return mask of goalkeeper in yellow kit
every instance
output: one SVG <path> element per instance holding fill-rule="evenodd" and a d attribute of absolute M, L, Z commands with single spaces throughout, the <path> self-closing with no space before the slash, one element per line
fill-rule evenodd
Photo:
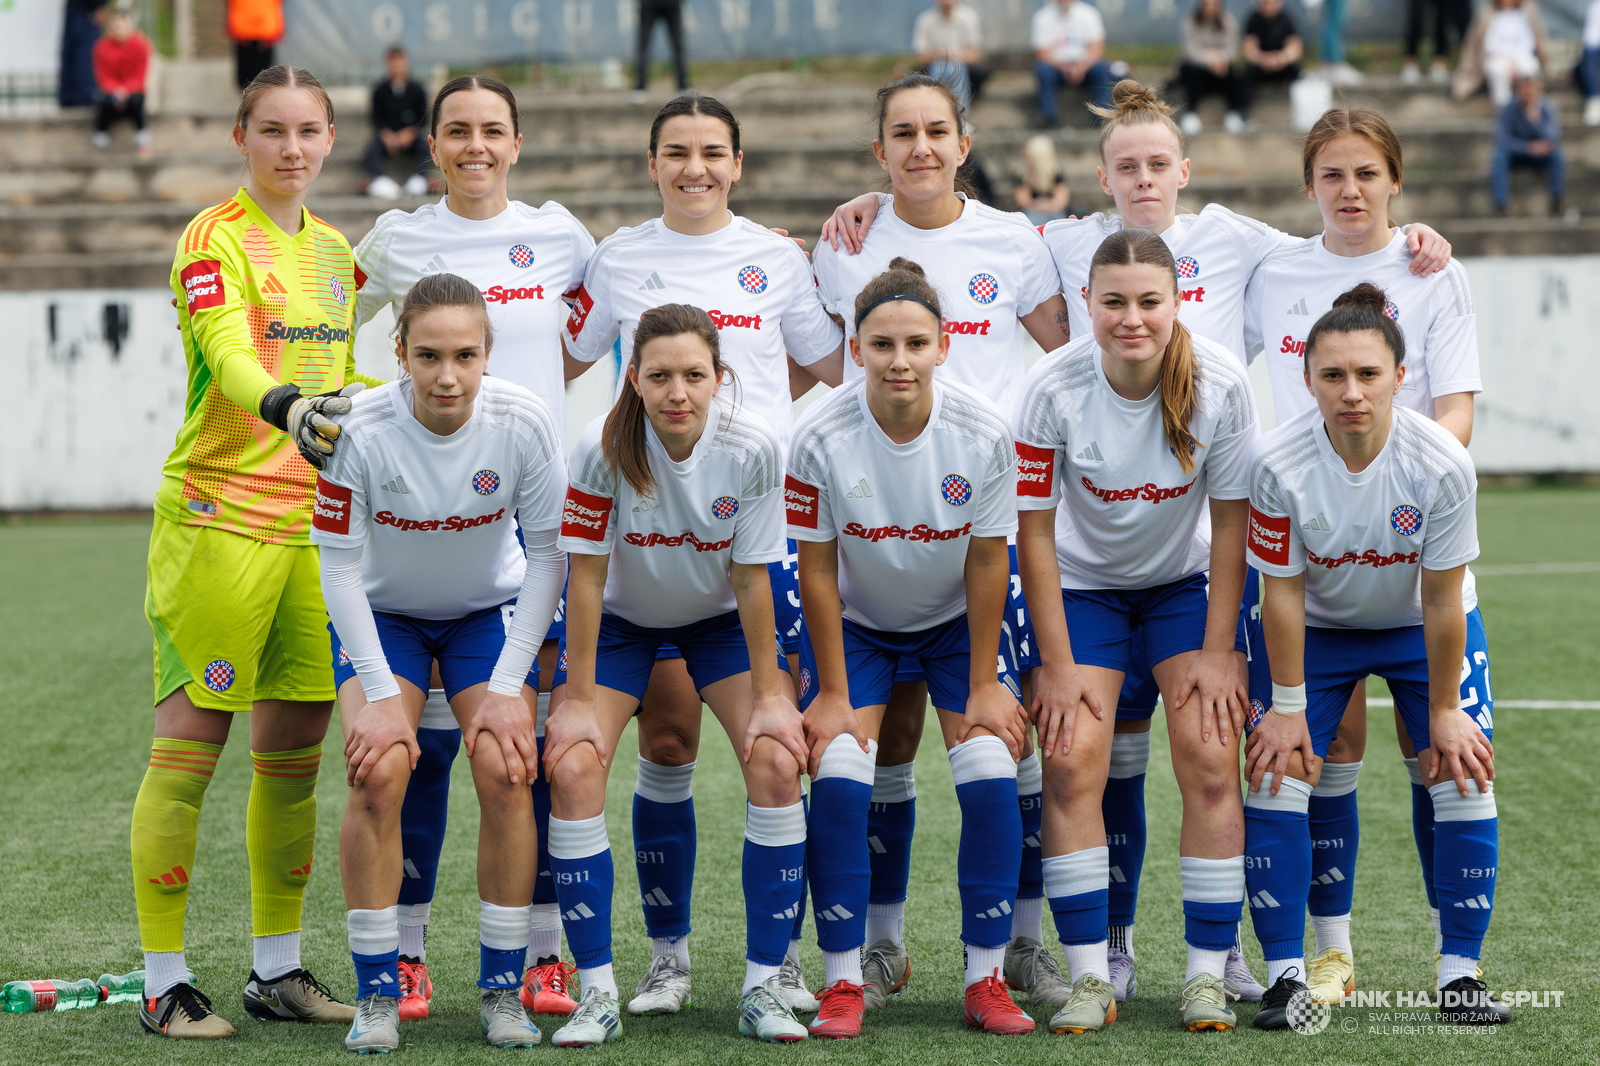
<path fill-rule="evenodd" d="M 255 951 L 243 1005 L 255 1017 L 349 1024 L 354 1008 L 339 1002 L 299 964 L 301 905 L 312 862 L 316 826 L 315 783 L 335 692 L 316 548 L 309 543 L 315 472 L 334 448 L 338 430 L 324 415 L 349 411 L 354 367 L 351 340 L 356 282 L 353 256 L 343 235 L 305 210 L 305 195 L 334 141 L 333 110 L 325 90 L 305 71 L 275 65 L 253 80 L 240 104 L 233 136 L 251 171 L 247 188 L 192 220 L 180 241 L 171 277 L 188 364 L 186 419 L 163 471 L 149 553 L 146 613 L 154 633 L 156 727 L 150 763 L 133 808 L 131 839 L 133 881 L 147 974 L 140 1016 L 145 1029 L 171 1037 L 212 1038 L 235 1032 L 190 981 L 183 950 L 187 889 L 193 873 L 200 806 L 235 713 L 249 711 L 254 772 L 246 817 Z"/>

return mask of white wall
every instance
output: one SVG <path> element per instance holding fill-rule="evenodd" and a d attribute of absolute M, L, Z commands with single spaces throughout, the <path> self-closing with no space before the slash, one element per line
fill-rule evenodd
<path fill-rule="evenodd" d="M 0 375 L 13 397 L 7 417 L 0 421 L 0 510 L 125 508 L 149 506 L 184 410 L 185 364 L 169 293 L 164 290 L 80 290 L 0 294 L 0 320 L 9 323 L 7 343 L 0 345 Z M 1600 471 L 1600 362 L 1593 355 L 1600 337 L 1600 256 L 1465 259 L 1477 304 L 1485 392 L 1478 400 L 1472 453 L 1481 473 Z M 569 389 L 569 446 L 583 426 L 609 406 L 615 378 L 608 359 Z M 393 320 L 386 312 L 357 334 L 357 363 L 363 371 L 388 378 L 395 372 L 386 337 Z M 104 334 L 105 306 L 124 308 L 129 331 L 118 353 Z M 1265 426 L 1273 425 L 1270 388 L 1254 367 L 1252 375 Z M 56 326 L 53 341 L 49 330 L 53 307 Z"/>

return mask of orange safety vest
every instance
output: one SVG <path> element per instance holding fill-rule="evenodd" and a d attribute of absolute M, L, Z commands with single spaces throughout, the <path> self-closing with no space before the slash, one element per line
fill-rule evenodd
<path fill-rule="evenodd" d="M 282 0 L 228 0 L 228 11 L 227 26 L 230 37 L 238 41 L 260 41 L 275 42 L 284 35 L 284 21 L 282 11 Z"/>

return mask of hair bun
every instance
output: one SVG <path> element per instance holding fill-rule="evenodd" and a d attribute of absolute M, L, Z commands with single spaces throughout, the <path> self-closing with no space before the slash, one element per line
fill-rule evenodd
<path fill-rule="evenodd" d="M 889 271 L 904 270 L 910 272 L 921 278 L 927 278 L 924 270 L 918 263 L 896 255 L 885 268 Z"/>
<path fill-rule="evenodd" d="M 1335 298 L 1331 307 L 1335 309 L 1345 307 L 1366 307 L 1382 311 L 1387 303 L 1386 292 L 1370 282 L 1362 282 Z"/>
<path fill-rule="evenodd" d="M 1164 115 L 1170 113 L 1172 109 L 1154 89 L 1131 78 L 1125 78 L 1117 83 L 1112 90 L 1113 109 L 1116 114 L 1125 114 L 1135 111 L 1153 111 Z"/>

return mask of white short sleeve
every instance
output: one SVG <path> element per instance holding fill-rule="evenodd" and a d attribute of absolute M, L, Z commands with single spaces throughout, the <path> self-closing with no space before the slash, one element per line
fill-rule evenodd
<path fill-rule="evenodd" d="M 1021 292 L 1017 305 L 1020 310 L 1019 318 L 1025 316 L 1062 291 L 1060 276 L 1049 248 L 1038 230 L 1030 226 L 1025 235 L 1019 235 L 1019 265 L 1022 271 Z"/>
<path fill-rule="evenodd" d="M 394 230 L 389 223 L 405 216 L 405 212 L 396 209 L 382 215 L 354 249 L 357 285 L 354 329 L 358 330 L 375 316 L 381 308 L 396 298 L 391 286 L 388 248 Z"/>
<path fill-rule="evenodd" d="M 345 436 L 323 470 L 318 472 L 313 502 L 311 541 L 317 545 L 336 548 L 360 548 L 367 542 L 370 512 L 360 444 L 357 436 Z M 343 416 L 335 420 L 342 424 L 349 416 Z"/>
<path fill-rule="evenodd" d="M 1479 547 L 1476 532 L 1476 485 L 1474 480 L 1466 499 L 1447 501 L 1436 497 L 1435 508 L 1430 508 L 1426 518 L 1426 532 L 1420 562 L 1424 568 L 1437 571 L 1452 569 L 1470 562 L 1479 555 Z"/>
<path fill-rule="evenodd" d="M 1247 365 L 1252 363 L 1263 347 L 1262 323 L 1262 307 L 1267 286 L 1259 269 L 1253 271 L 1245 293 L 1243 312 L 1243 328 L 1244 354 Z M 1291 412 L 1284 412 L 1285 418 Z"/>
<path fill-rule="evenodd" d="M 1016 418 L 1014 434 L 1017 459 L 1016 506 L 1018 510 L 1047 510 L 1056 508 L 1062 498 L 1059 477 L 1067 446 L 1061 421 L 1056 415 L 1053 395 L 1044 385 L 1045 377 L 1063 361 L 1059 358 L 1046 357 L 1030 370 L 1024 385 L 1024 401 Z"/>
<path fill-rule="evenodd" d="M 843 330 L 828 315 L 819 290 L 800 250 L 792 245 L 782 261 L 793 274 L 792 283 L 786 288 L 792 295 L 781 319 L 781 331 L 787 353 L 797 365 L 808 366 L 831 354 L 840 347 L 844 338 Z"/>
<path fill-rule="evenodd" d="M 566 348 L 571 357 L 583 362 L 594 362 L 610 350 L 619 333 L 615 311 L 612 305 L 609 273 L 601 256 L 591 255 L 583 279 L 574 295 L 574 303 L 566 324 Z"/>
<path fill-rule="evenodd" d="M 819 442 L 816 437 L 804 434 L 802 425 L 791 446 L 788 469 L 784 482 L 784 496 L 788 537 L 797 541 L 824 543 L 837 538 L 832 512 L 825 457 L 819 452 Z"/>
<path fill-rule="evenodd" d="M 1277 577 L 1292 577 L 1304 572 L 1306 564 L 1305 550 L 1300 540 L 1294 516 L 1282 494 L 1278 480 L 1258 457 L 1252 466 L 1249 520 L 1247 530 L 1247 555 L 1249 563 L 1262 573 Z"/>
<path fill-rule="evenodd" d="M 516 504 L 519 524 L 525 530 L 554 530 L 563 524 L 564 497 L 569 489 L 566 464 L 561 445 L 554 436 L 554 426 L 541 428 L 526 445 L 527 450 L 517 490 Z"/>
<path fill-rule="evenodd" d="M 1465 269 L 1453 258 L 1436 279 L 1434 286 L 1435 311 L 1425 343 L 1429 388 L 1433 398 L 1466 392 L 1475 393 L 1482 391 L 1475 313 L 1469 281 Z"/>
<path fill-rule="evenodd" d="M 1250 466 L 1256 445 L 1261 436 L 1255 402 L 1248 379 L 1241 374 L 1231 386 L 1223 400 L 1225 408 L 1205 457 L 1207 493 L 1210 498 L 1220 500 L 1240 500 L 1250 497 Z"/>
<path fill-rule="evenodd" d="M 986 471 L 981 489 L 978 515 L 973 524 L 971 535 L 977 537 L 1013 536 L 1018 530 L 1017 506 L 1017 460 L 1012 441 L 1003 439 L 996 442 L 992 461 Z"/>
<path fill-rule="evenodd" d="M 738 512 L 735 517 L 732 561 L 743 564 L 782 562 L 787 556 L 784 495 L 782 490 L 783 466 L 782 450 L 774 437 L 764 433 L 766 440 L 761 448 L 750 450 L 745 461 Z"/>
<path fill-rule="evenodd" d="M 604 421 L 602 417 L 594 420 L 586 427 L 572 453 L 565 498 L 562 508 L 558 547 L 572 554 L 607 555 L 611 553 L 615 535 L 614 509 L 616 490 L 616 476 L 606 461 L 601 444 L 601 433 Z"/>

